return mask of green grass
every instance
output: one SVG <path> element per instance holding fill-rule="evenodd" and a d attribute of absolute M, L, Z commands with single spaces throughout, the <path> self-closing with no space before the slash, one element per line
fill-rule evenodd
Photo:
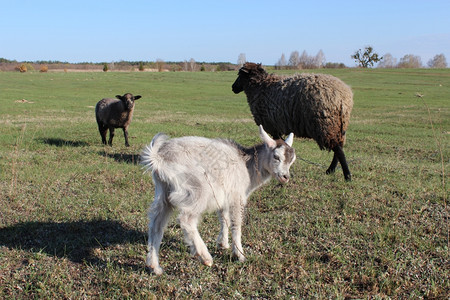
<path fill-rule="evenodd" d="M 230 89 L 237 72 L 195 73 L 0 73 L 0 298 L 211 298 L 446 298 L 450 292 L 449 275 L 449 235 L 448 180 L 450 117 L 450 70 L 372 70 L 346 69 L 342 70 L 316 70 L 336 75 L 353 87 L 355 102 L 345 150 L 353 176 L 352 183 L 345 182 L 340 168 L 334 175 L 324 175 L 333 154 L 320 150 L 312 140 L 297 139 L 294 143 L 298 159 L 292 168 L 292 180 L 283 187 L 273 182 L 253 194 L 249 201 L 243 233 L 243 244 L 248 260 L 244 263 L 233 261 L 229 252 L 214 249 L 219 226 L 215 213 L 206 215 L 199 229 L 214 258 L 214 265 L 209 269 L 190 256 L 178 224 L 174 219 L 166 230 L 161 251 L 161 264 L 165 271 L 164 276 L 156 277 L 145 270 L 147 211 L 153 197 L 153 184 L 137 163 L 141 149 L 158 132 L 162 131 L 172 136 L 195 135 L 232 138 L 244 145 L 260 142 L 244 94 L 234 95 Z M 98 134 L 93 108 L 99 99 L 125 93 L 141 94 L 129 131 L 131 147 L 125 148 L 122 131 L 117 131 L 113 147 L 104 147 Z"/>

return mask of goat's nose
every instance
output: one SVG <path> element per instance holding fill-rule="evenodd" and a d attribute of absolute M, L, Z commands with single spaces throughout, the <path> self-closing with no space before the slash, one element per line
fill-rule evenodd
<path fill-rule="evenodd" d="M 282 175 L 280 178 L 280 182 L 285 183 L 287 183 L 289 180 L 289 176 L 288 174 L 286 175 Z"/>

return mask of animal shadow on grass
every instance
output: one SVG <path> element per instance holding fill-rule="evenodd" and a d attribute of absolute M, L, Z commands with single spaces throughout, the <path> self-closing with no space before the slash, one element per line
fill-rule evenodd
<path fill-rule="evenodd" d="M 44 143 L 53 146 L 61 147 L 65 146 L 76 147 L 82 147 L 90 145 L 86 142 L 82 141 L 74 141 L 57 138 L 43 138 L 42 141 Z"/>
<path fill-rule="evenodd" d="M 109 157 L 113 159 L 117 162 L 124 162 L 128 164 L 138 165 L 140 161 L 140 155 L 136 154 L 131 154 L 117 153 L 113 154 L 105 152 L 106 151 L 102 151 L 98 154 L 104 157 Z"/>
<path fill-rule="evenodd" d="M 56 223 L 57 222 L 28 222 L 16 224 L 8 227 L 0 228 L 0 246 L 4 246 L 13 249 L 25 250 L 35 253 L 45 253 L 50 256 L 61 258 L 65 257 L 76 263 L 90 263 L 101 267 L 107 265 L 105 261 L 95 255 L 94 249 L 119 244 L 145 244 L 145 233 L 127 228 L 118 221 L 95 220 L 93 221 L 80 221 Z M 141 268 L 139 265 L 132 263 L 117 263 L 123 267 L 137 270 Z"/>

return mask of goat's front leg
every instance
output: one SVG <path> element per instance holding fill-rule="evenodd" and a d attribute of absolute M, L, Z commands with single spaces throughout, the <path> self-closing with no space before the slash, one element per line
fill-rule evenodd
<path fill-rule="evenodd" d="M 221 226 L 220 232 L 217 241 L 217 245 L 219 249 L 226 249 L 230 248 L 228 240 L 229 231 L 228 229 L 230 225 L 229 209 L 227 208 L 223 208 L 217 212 L 218 214 L 219 221 Z"/>
<path fill-rule="evenodd" d="M 213 262 L 212 257 L 209 252 L 206 245 L 202 239 L 198 231 L 197 224 L 198 226 L 199 216 L 185 213 L 181 211 L 179 218 L 180 226 L 183 230 L 186 242 L 190 247 L 192 256 L 198 256 L 202 263 L 208 266 L 212 266 Z"/>
<path fill-rule="evenodd" d="M 235 206 L 231 208 L 231 222 L 232 248 L 232 254 L 240 260 L 238 261 L 244 262 L 245 258 L 241 242 L 241 235 L 242 219 L 244 208 L 245 207 L 241 204 Z"/>

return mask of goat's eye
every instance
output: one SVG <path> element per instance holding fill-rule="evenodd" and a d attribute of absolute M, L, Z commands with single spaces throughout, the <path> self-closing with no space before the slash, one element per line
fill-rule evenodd
<path fill-rule="evenodd" d="M 276 161 L 280 161 L 280 157 L 276 154 L 275 153 L 273 157 Z"/>

